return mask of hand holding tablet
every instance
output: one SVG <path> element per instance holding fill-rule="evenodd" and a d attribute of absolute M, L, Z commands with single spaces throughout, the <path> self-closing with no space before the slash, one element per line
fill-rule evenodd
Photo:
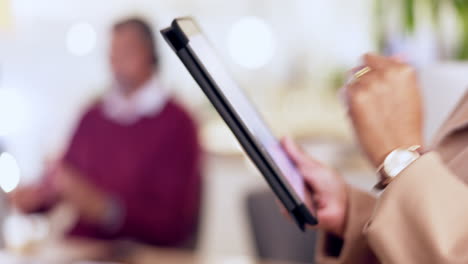
<path fill-rule="evenodd" d="M 282 147 L 281 143 L 276 139 L 257 111 L 242 91 L 225 70 L 224 66 L 219 60 L 214 51 L 194 20 L 189 18 L 174 19 L 171 27 L 161 31 L 164 37 L 213 105 L 232 131 L 248 155 L 264 177 L 278 198 L 296 221 L 300 228 L 304 230 L 306 225 L 317 225 L 316 209 L 312 200 L 311 188 L 307 188 L 303 177 Z"/>
<path fill-rule="evenodd" d="M 319 223 L 316 227 L 331 233 L 338 237 L 342 237 L 345 231 L 346 225 L 349 190 L 348 186 L 342 177 L 334 170 L 315 160 L 305 153 L 289 138 L 284 138 L 282 142 L 283 147 L 288 155 L 296 166 L 303 177 L 305 184 L 314 191 L 306 192 L 304 202 L 309 208 L 311 203 L 316 210 Z"/>

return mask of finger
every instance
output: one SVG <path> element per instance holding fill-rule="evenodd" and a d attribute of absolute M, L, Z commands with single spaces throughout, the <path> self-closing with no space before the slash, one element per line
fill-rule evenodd
<path fill-rule="evenodd" d="M 348 71 L 346 75 L 344 86 L 343 88 L 345 88 L 350 85 L 354 82 L 356 81 L 356 74 L 365 68 L 367 67 L 365 65 L 361 65 L 356 67 L 355 67 Z"/>
<path fill-rule="evenodd" d="M 305 168 L 301 168 L 299 171 L 300 175 L 302 175 L 305 185 L 304 187 L 306 192 L 309 193 L 313 194 L 314 193 L 318 190 L 320 186 L 320 182 L 318 182 L 318 178 L 324 178 L 317 174 L 322 173 L 318 168 L 317 170 L 318 166 L 310 166 Z M 313 199 L 311 199 L 308 204 L 311 206 L 313 205 Z"/>
<path fill-rule="evenodd" d="M 348 74 L 348 77 L 352 78 L 352 76 L 353 78 L 355 74 L 367 67 L 366 65 L 361 65 L 356 67 L 355 67 L 350 70 Z"/>
<path fill-rule="evenodd" d="M 384 70 L 379 71 L 371 68 L 371 70 L 362 75 L 358 78 L 355 78 L 354 81 L 350 82 L 349 84 L 345 86 L 344 95 L 344 103 L 345 101 L 347 107 L 349 108 L 350 106 L 350 102 L 352 102 L 357 92 L 361 90 L 367 90 L 378 84 L 380 79 L 383 74 Z"/>
<path fill-rule="evenodd" d="M 401 53 L 402 54 L 397 54 L 393 55 L 390 57 L 389 58 L 395 62 L 400 63 L 407 63 L 408 60 L 407 59 L 406 55 Z"/>
<path fill-rule="evenodd" d="M 346 94 L 353 91 L 353 90 L 360 89 L 363 87 L 366 87 L 369 82 L 374 80 L 383 73 L 381 72 L 386 70 L 384 69 L 378 69 L 372 66 L 358 66 L 360 67 L 353 68 L 350 72 L 350 78 L 344 87 L 344 91 L 343 98 L 346 104 L 349 102 Z M 373 56 L 372 54 L 367 56 Z M 376 66 L 376 63 L 372 64 Z"/>
<path fill-rule="evenodd" d="M 375 54 L 365 54 L 363 57 L 364 64 L 369 67 L 373 70 L 377 70 L 386 68 L 393 65 L 396 62 L 391 59 L 387 57 Z"/>
<path fill-rule="evenodd" d="M 281 142 L 284 149 L 293 162 L 297 165 L 299 165 L 303 164 L 307 162 L 307 156 L 302 150 L 291 138 L 287 137 L 281 141 Z"/>
<path fill-rule="evenodd" d="M 15 207 L 18 200 L 18 192 L 19 191 L 15 190 L 12 192 L 7 194 L 6 196 L 8 203 L 14 205 Z"/>

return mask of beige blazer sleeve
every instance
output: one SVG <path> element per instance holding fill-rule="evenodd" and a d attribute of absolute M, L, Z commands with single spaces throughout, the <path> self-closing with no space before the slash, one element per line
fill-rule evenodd
<path fill-rule="evenodd" d="M 361 241 L 356 240 L 348 242 L 346 237 L 340 257 L 333 259 L 338 263 L 442 263 L 447 264 L 468 263 L 468 230 L 467 226 L 468 212 L 468 186 L 449 171 L 436 153 L 428 153 L 412 164 L 389 186 L 376 203 L 372 214 L 363 230 L 363 237 Z M 368 245 L 368 253 L 363 252 L 357 256 L 374 253 L 378 260 L 350 259 L 342 257 L 348 255 L 352 257 L 346 250 L 352 250 L 357 247 L 362 247 Z M 355 242 L 358 245 L 350 245 Z"/>
<path fill-rule="evenodd" d="M 369 244 L 382 263 L 442 263 L 446 264 L 463 263 L 468 263 L 468 186 L 449 171 L 436 153 L 430 153 L 425 155 L 406 169 L 388 188 L 379 200 L 376 206 L 375 211 L 364 232 L 368 239 Z"/>

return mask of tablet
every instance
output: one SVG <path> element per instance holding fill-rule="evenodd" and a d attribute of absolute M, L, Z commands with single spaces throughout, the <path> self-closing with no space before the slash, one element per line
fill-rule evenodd
<path fill-rule="evenodd" d="M 306 188 L 303 178 L 282 148 L 281 144 L 275 137 L 258 112 L 243 92 L 236 84 L 227 72 L 224 66 L 218 58 L 215 52 L 195 21 L 191 18 L 177 18 L 172 22 L 171 26 L 161 31 L 162 35 L 185 66 L 220 115 L 232 131 L 247 154 L 264 177 L 275 194 L 296 221 L 301 230 L 305 230 L 305 225 L 317 225 L 316 211 L 308 207 L 304 201 Z"/>

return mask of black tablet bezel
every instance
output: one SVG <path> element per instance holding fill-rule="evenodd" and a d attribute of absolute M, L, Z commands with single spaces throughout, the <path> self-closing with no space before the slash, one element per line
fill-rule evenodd
<path fill-rule="evenodd" d="M 237 114 L 235 110 L 217 85 L 204 66 L 202 62 L 190 47 L 190 36 L 198 34 L 203 34 L 194 20 L 190 18 L 177 18 L 172 23 L 171 27 L 160 31 L 195 80 L 236 137 L 250 158 L 260 171 L 276 195 L 286 208 L 293 216 L 300 228 L 304 230 L 306 224 L 313 225 L 317 225 L 317 220 L 296 193 L 280 170 L 273 161 L 268 152 L 262 149 L 262 145 L 258 143 Z M 184 27 L 183 24 L 196 27 L 192 28 Z"/>

